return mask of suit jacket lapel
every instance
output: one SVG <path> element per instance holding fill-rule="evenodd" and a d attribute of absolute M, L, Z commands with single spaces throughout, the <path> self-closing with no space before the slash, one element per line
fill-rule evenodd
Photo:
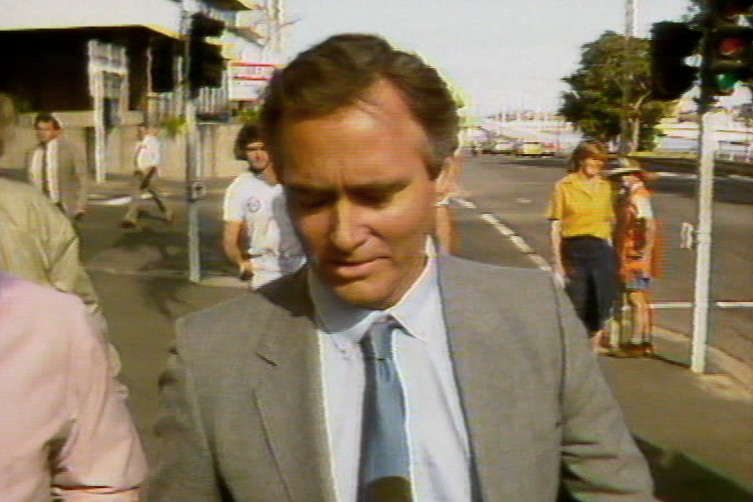
<path fill-rule="evenodd" d="M 505 500 L 505 480 L 516 474 L 509 471 L 512 467 L 509 457 L 516 454 L 515 425 L 516 411 L 514 362 L 499 362 L 505 353 L 506 335 L 521 327 L 509 316 L 505 315 L 504 303 L 499 302 L 499 308 L 491 308 L 478 281 L 468 277 L 462 268 L 454 266 L 455 259 L 443 256 L 439 261 L 439 273 L 445 320 L 452 360 L 468 431 L 474 465 L 475 500 L 481 496 L 483 500 Z M 500 402 L 500 396 L 510 397 L 510 402 Z"/>
<path fill-rule="evenodd" d="M 321 381 L 319 348 L 309 303 L 306 309 L 310 315 L 297 315 L 286 310 L 284 315 L 276 313 L 270 317 L 265 335 L 256 352 L 268 365 L 260 383 L 255 392 L 255 402 L 261 416 L 264 430 L 291 500 L 334 501 L 335 497 L 329 455 Z M 302 296 L 290 295 L 294 298 L 308 298 L 308 289 L 302 286 Z M 305 274 L 301 274 L 301 280 L 305 282 Z"/>

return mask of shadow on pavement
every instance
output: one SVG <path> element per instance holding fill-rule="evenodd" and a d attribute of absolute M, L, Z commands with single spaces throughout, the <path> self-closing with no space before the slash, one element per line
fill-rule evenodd
<path fill-rule="evenodd" d="M 659 499 L 666 502 L 750 502 L 753 498 L 753 492 L 747 489 L 735 481 L 726 477 L 683 453 L 652 444 L 640 438 L 636 438 L 639 447 L 647 458 L 656 486 L 656 494 Z"/>

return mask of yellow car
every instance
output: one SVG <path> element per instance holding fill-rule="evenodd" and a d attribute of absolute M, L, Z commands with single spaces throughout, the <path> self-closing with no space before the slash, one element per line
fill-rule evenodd
<path fill-rule="evenodd" d="M 542 143 L 537 141 L 521 141 L 516 145 L 514 153 L 517 156 L 522 156 L 541 157 L 545 155 L 544 147 Z"/>

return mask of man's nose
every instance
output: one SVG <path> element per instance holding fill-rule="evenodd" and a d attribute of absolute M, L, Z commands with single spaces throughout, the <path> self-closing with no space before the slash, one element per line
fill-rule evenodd
<path fill-rule="evenodd" d="M 350 202 L 346 200 L 336 203 L 330 237 L 333 245 L 343 251 L 350 251 L 355 249 L 364 241 L 366 234 L 360 220 L 360 212 L 358 207 Z"/>

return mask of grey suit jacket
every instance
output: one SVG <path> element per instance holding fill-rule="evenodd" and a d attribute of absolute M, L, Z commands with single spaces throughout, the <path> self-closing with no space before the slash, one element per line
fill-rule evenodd
<path fill-rule="evenodd" d="M 442 256 L 439 260 L 439 275 L 452 358 L 471 442 L 474 465 L 475 500 L 521 502 L 554 501 L 562 482 L 573 496 L 591 501 L 652 501 L 650 477 L 644 460 L 625 427 L 623 419 L 588 348 L 585 332 L 566 300 L 547 275 L 537 271 L 490 266 Z M 155 431 L 161 439 L 161 454 L 150 489 L 151 501 L 289 501 L 304 502 L 335 501 L 326 437 L 317 339 L 304 272 L 274 282 L 256 294 L 248 294 L 181 320 L 175 349 L 161 380 L 161 408 Z"/>
<path fill-rule="evenodd" d="M 64 211 L 69 217 L 73 217 L 77 212 L 82 212 L 86 209 L 89 186 L 89 176 L 84 156 L 69 142 L 62 137 L 57 139 L 58 143 L 57 163 L 58 167 L 57 178 L 61 204 Z M 34 152 L 41 147 L 37 146 L 27 154 L 26 165 L 29 170 L 30 168 Z"/>

